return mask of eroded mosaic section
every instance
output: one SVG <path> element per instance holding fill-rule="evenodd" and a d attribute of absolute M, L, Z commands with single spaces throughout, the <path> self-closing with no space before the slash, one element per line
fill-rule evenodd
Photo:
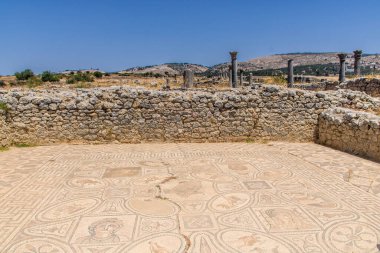
<path fill-rule="evenodd" d="M 374 163 L 313 144 L 286 144 L 277 143 L 266 145 L 235 143 L 227 144 L 148 144 L 130 145 L 62 146 L 16 149 L 0 154 L 0 168 L 3 186 L 0 201 L 0 252 L 21 253 L 47 252 L 52 253 L 134 252 L 145 253 L 200 252 L 204 253 L 259 252 L 378 252 L 377 246 L 380 242 L 380 199 L 374 190 L 368 190 L 341 177 L 346 159 L 356 165 L 360 174 L 367 168 L 379 172 L 379 165 Z"/>

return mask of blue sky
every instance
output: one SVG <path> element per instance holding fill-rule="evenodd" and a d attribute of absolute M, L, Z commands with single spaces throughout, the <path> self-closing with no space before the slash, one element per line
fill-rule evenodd
<path fill-rule="evenodd" d="M 380 52 L 380 20 L 378 15 L 380 8 L 380 0 L 216 0 L 31 0 L 0 0 L 0 74 L 4 75 L 28 68 L 38 72 L 45 70 L 58 71 L 69 69 L 98 68 L 107 71 L 116 71 L 135 66 L 159 64 L 167 62 L 187 62 L 212 65 L 229 60 L 228 50 L 239 50 L 239 60 L 246 60 L 260 56 L 278 53 L 320 51 L 345 51 L 350 52 L 355 49 L 362 49 L 366 52 L 375 53 Z"/>

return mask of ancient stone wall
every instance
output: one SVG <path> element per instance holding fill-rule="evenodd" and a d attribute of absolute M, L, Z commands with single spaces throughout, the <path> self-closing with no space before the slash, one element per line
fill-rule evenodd
<path fill-rule="evenodd" d="M 9 133 L 9 129 L 7 124 L 6 123 L 6 112 L 2 110 L 0 110 L 0 147 L 5 146 L 7 146 L 11 144 Z"/>
<path fill-rule="evenodd" d="M 348 89 L 352 90 L 361 91 L 375 97 L 380 97 L 380 79 L 379 79 L 360 78 L 360 79 L 351 80 L 343 83 L 338 86 L 340 88 Z"/>
<path fill-rule="evenodd" d="M 59 89 L 45 90 L 18 90 L 0 91 L 0 102 L 6 103 L 9 111 L 2 114 L 0 129 L 2 143 L 17 143 L 46 144 L 68 142 L 91 143 L 111 142 L 130 143 L 159 141 L 164 142 L 202 142 L 264 140 L 313 141 L 316 135 L 319 114 L 332 106 L 366 109 L 379 107 L 379 102 L 371 97 L 360 92 L 315 92 L 281 89 L 276 86 L 263 86 L 258 89 L 243 88 L 225 91 L 185 90 L 157 91 L 122 87 L 64 90 Z"/>
<path fill-rule="evenodd" d="M 344 151 L 371 158 L 380 162 L 380 117 L 373 114 L 341 108 L 336 108 L 327 110 L 321 113 L 319 123 L 318 133 L 319 132 L 318 142 L 325 145 Z"/>

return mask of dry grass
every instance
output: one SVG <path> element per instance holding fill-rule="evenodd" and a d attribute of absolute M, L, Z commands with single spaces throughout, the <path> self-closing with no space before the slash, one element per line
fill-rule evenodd
<path fill-rule="evenodd" d="M 9 150 L 9 147 L 0 147 L 0 152 L 4 152 Z"/>

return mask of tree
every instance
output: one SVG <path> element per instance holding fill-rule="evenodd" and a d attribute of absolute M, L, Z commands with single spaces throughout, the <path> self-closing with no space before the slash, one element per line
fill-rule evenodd
<path fill-rule="evenodd" d="M 93 75 L 97 78 L 102 78 L 103 74 L 102 72 L 98 71 L 94 72 Z"/>
<path fill-rule="evenodd" d="M 44 71 L 41 75 L 41 80 L 44 82 L 58 82 L 60 79 L 60 77 L 56 74 L 49 71 Z"/>
<path fill-rule="evenodd" d="M 33 77 L 34 75 L 33 71 L 29 69 L 27 69 L 21 72 L 16 72 L 15 75 L 18 81 L 19 80 L 27 80 Z"/>

